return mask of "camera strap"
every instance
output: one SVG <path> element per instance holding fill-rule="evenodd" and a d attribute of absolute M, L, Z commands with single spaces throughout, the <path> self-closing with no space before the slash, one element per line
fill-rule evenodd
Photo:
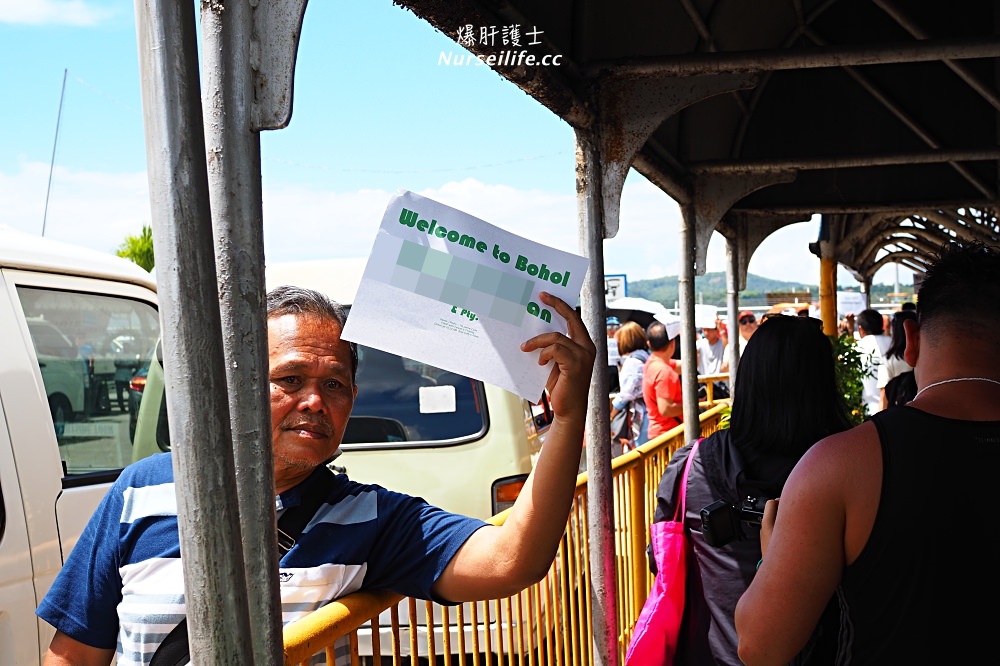
<path fill-rule="evenodd" d="M 674 522 L 684 522 L 686 506 L 686 493 L 688 482 L 689 471 L 696 453 L 703 438 L 699 438 L 694 442 L 685 462 L 684 470 L 681 479 L 679 493 L 679 502 L 675 511 Z"/>

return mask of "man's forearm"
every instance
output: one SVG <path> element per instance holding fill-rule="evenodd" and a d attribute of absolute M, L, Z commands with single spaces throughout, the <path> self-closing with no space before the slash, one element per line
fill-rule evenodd
<path fill-rule="evenodd" d="M 114 655 L 114 649 L 102 649 L 89 646 L 78 641 L 61 632 L 57 631 L 52 640 L 49 648 L 44 657 L 43 666 L 108 666 L 111 662 Z"/>
<path fill-rule="evenodd" d="M 510 596 L 541 579 L 548 572 L 565 529 L 569 510 L 575 491 L 583 440 L 582 418 L 579 422 L 561 420 L 558 415 L 551 425 L 535 467 L 529 476 L 504 524 L 498 527 L 483 528 L 473 534 L 449 565 L 435 587 L 435 593 L 451 601 L 457 602 Z"/>

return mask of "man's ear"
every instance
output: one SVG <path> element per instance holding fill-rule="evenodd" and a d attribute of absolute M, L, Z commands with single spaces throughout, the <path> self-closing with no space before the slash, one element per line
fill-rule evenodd
<path fill-rule="evenodd" d="M 903 322 L 906 342 L 903 358 L 911 367 L 916 367 L 918 356 L 919 358 L 920 334 L 920 330 L 919 323 L 915 320 L 909 319 Z"/>

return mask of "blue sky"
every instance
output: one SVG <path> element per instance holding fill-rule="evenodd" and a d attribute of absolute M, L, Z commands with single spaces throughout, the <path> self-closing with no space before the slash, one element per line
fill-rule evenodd
<path fill-rule="evenodd" d="M 307 8 L 297 62 L 293 116 L 289 128 L 262 135 L 266 259 L 275 261 L 367 255 L 389 196 L 397 189 L 409 189 L 464 210 L 511 231 L 569 251 L 578 251 L 573 132 L 564 122 L 486 66 L 439 66 L 440 53 L 465 53 L 461 46 L 417 17 L 385 0 L 350 3 L 313 0 Z M 40 235 L 45 216 L 45 236 L 108 251 L 150 221 L 133 5 L 121 0 L 0 0 L 0 82 L 7 102 L 0 106 L 0 224 Z M 626 273 L 632 280 L 678 273 L 679 212 L 675 202 L 633 171 L 625 183 L 620 234 L 605 243 L 606 273 Z M 768 277 L 811 284 L 818 284 L 818 263 L 805 246 L 817 237 L 818 223 L 807 222 L 784 229 L 769 237 L 751 259 L 750 271 Z M 45 202 L 64 68 L 68 71 L 47 216 Z M 708 270 L 724 270 L 725 242 L 717 234 L 709 247 Z M 895 273 L 891 267 L 879 273 L 877 281 L 891 282 Z M 900 271 L 901 282 L 910 282 L 908 271 Z M 842 270 L 841 284 L 854 283 Z"/>

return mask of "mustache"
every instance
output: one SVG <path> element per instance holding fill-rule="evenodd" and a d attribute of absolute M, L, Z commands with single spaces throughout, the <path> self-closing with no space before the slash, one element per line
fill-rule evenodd
<path fill-rule="evenodd" d="M 295 418 L 286 420 L 281 423 L 280 427 L 285 430 L 300 429 L 306 429 L 320 434 L 326 436 L 332 436 L 334 432 L 334 428 L 328 421 L 321 419 L 304 418 L 299 416 Z"/>

